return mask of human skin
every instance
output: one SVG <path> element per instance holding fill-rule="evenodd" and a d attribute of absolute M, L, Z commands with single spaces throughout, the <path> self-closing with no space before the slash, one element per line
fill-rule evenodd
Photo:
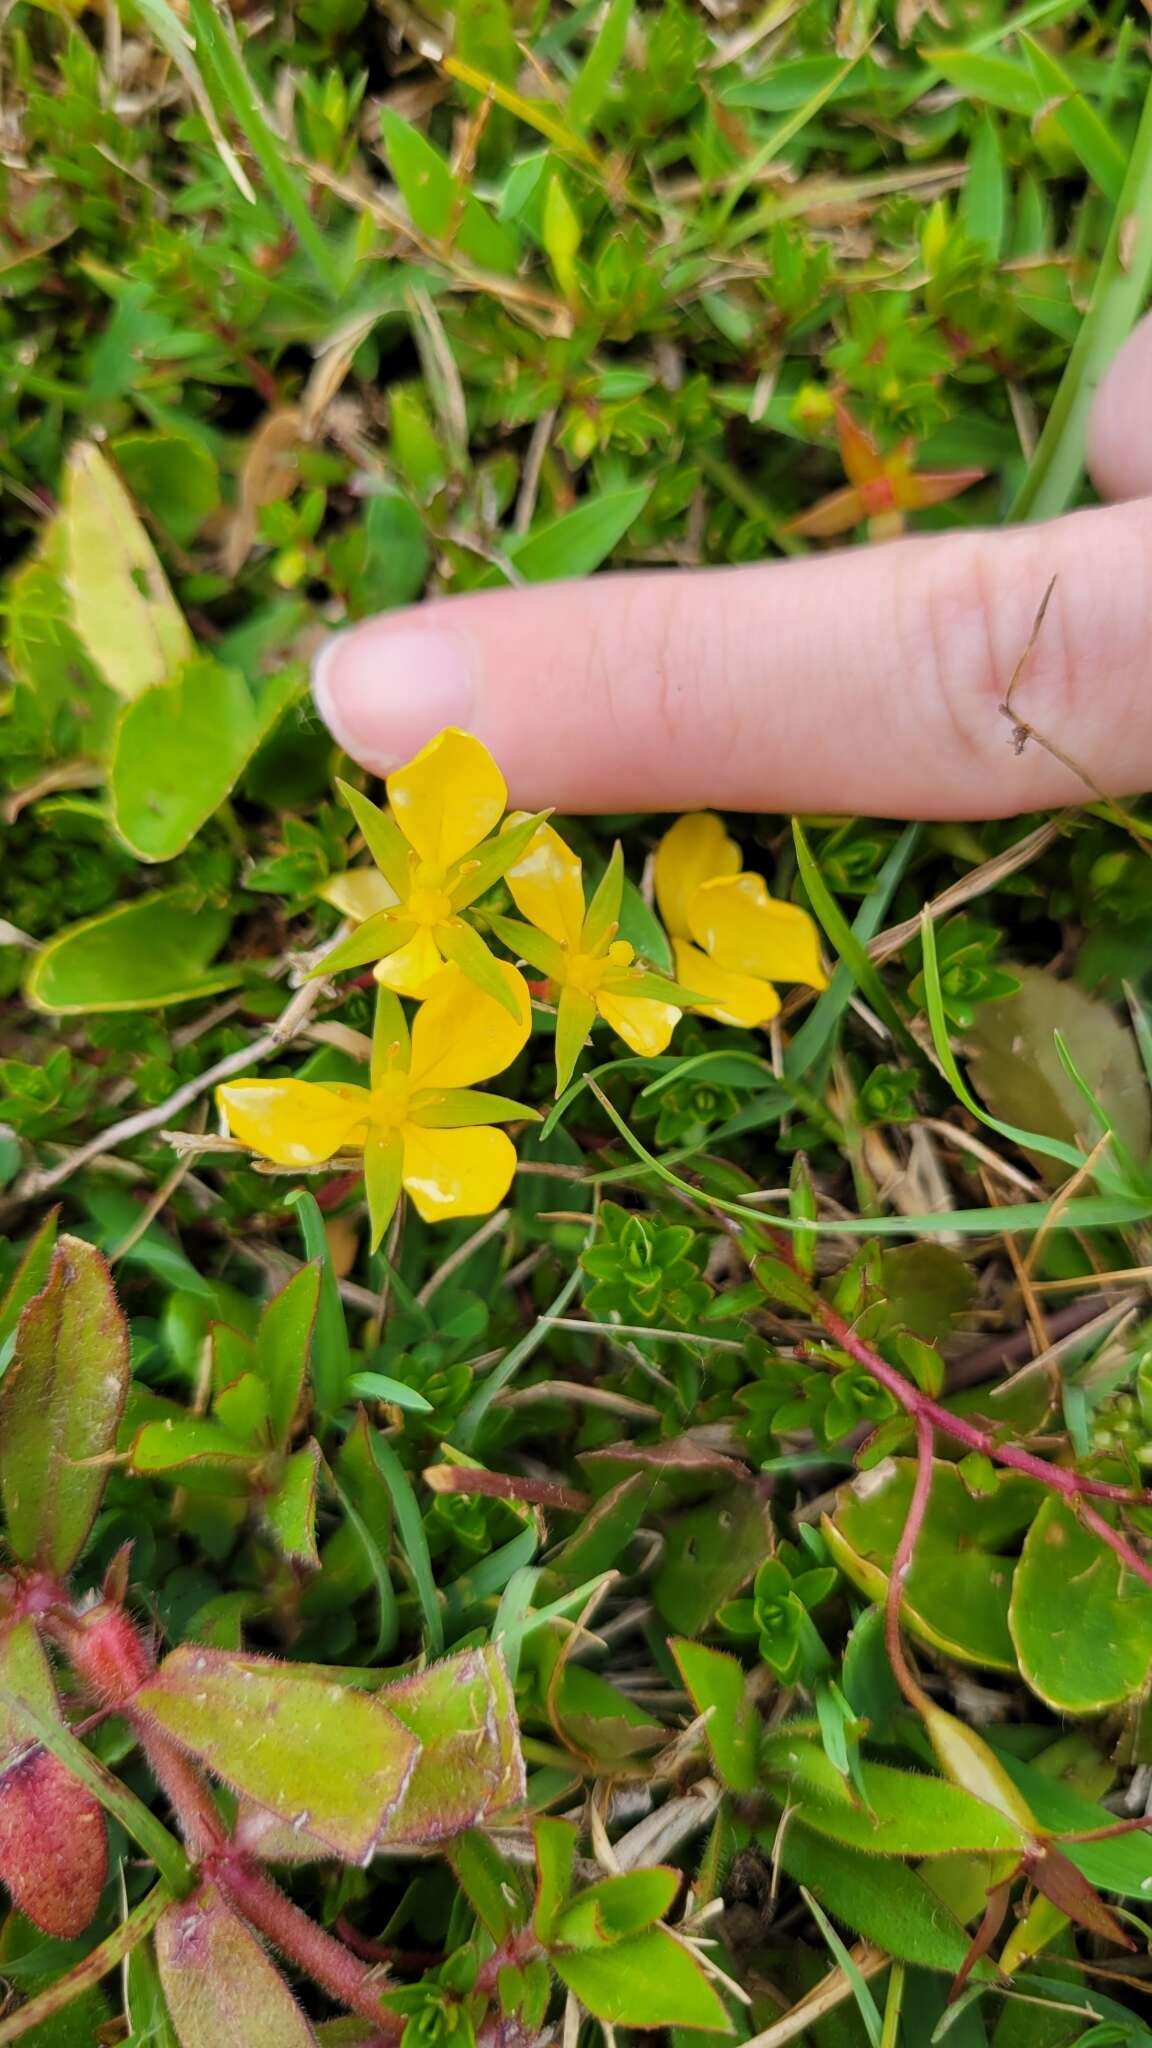
<path fill-rule="evenodd" d="M 500 762 L 514 806 L 591 812 L 715 808 L 939 818 L 988 818 L 1152 787 L 1152 315 L 1129 338 L 1101 383 L 1090 420 L 1088 468 L 1105 505 L 1015 530 L 969 530 L 744 567 L 636 572 L 451 598 L 370 619 L 328 641 L 316 665 L 315 701 L 339 744 L 366 767 L 385 774 L 449 723 L 476 733 Z M 1052 598 L 1011 700 L 1015 718 L 1043 737 L 1023 743 L 1001 707 L 1049 586 Z"/>

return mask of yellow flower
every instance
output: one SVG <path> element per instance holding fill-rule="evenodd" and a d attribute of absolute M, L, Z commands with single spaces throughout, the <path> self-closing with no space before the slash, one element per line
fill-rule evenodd
<path fill-rule="evenodd" d="M 229 1132 L 254 1151 L 282 1166 L 318 1166 L 345 1149 L 362 1150 L 373 1247 L 379 1243 L 404 1188 L 424 1221 L 488 1214 L 506 1195 L 517 1163 L 512 1142 L 493 1123 L 537 1118 L 536 1111 L 470 1085 L 504 1070 L 525 1045 L 530 1030 L 530 1001 L 524 978 L 508 963 L 493 963 L 508 998 L 504 1003 L 477 991 L 455 967 L 442 968 L 409 1033 L 399 999 L 383 988 L 378 997 L 369 1086 L 244 1078 L 218 1087 L 217 1101 Z"/>
<path fill-rule="evenodd" d="M 506 872 L 507 885 L 527 924 L 497 915 L 490 922 L 508 947 L 544 974 L 557 990 L 556 1054 L 558 1094 L 567 1084 L 596 1015 L 610 1025 L 634 1052 L 653 1057 L 666 1049 L 687 994 L 673 982 L 638 963 L 633 945 L 617 936 L 624 880 L 622 851 L 618 844 L 590 904 L 585 904 L 581 862 L 550 825 L 536 826 L 529 844 Z"/>
<path fill-rule="evenodd" d="M 367 915 L 372 894 L 352 871 L 328 899 L 365 919 L 351 936 L 323 960 L 324 974 L 373 963 L 376 980 L 399 995 L 422 999 L 447 961 L 457 966 L 477 988 L 508 1009 L 511 999 L 493 954 L 461 913 L 494 884 L 528 841 L 540 818 L 526 818 L 516 830 L 493 835 L 504 814 L 508 792 L 502 775 L 482 742 L 448 727 L 385 781 L 390 809 L 385 812 L 347 784 L 341 784 L 388 892 Z"/>
<path fill-rule="evenodd" d="M 678 978 L 704 998 L 694 1006 L 717 1021 L 748 1028 L 768 1022 L 780 1009 L 779 997 L 769 978 L 801 982 L 818 989 L 826 986 L 814 923 L 801 907 L 772 899 L 761 876 L 740 871 L 740 850 L 713 813 L 697 813 L 681 817 L 662 838 L 655 859 L 655 890 L 661 914 L 672 938 Z"/>

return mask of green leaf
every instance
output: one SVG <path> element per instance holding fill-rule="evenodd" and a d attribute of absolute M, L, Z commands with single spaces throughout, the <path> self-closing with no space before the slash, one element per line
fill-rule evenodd
<path fill-rule="evenodd" d="M 315 1567 L 320 1562 L 316 1544 L 315 1520 L 318 1482 L 321 1463 L 321 1451 L 315 1440 L 310 1440 L 287 1459 L 276 1489 L 262 1501 L 262 1518 L 288 1561 L 302 1566 Z"/>
<path fill-rule="evenodd" d="M 525 1781 L 515 1704 L 500 1650 L 488 1645 L 481 1649 L 463 1652 L 387 1688 L 381 1695 L 389 1710 L 422 1745 L 398 1810 L 386 1827 L 381 1844 L 441 1842 L 516 1806 L 525 1796 Z"/>
<path fill-rule="evenodd" d="M 569 91 L 566 107 L 567 120 L 576 133 L 584 133 L 593 122 L 614 81 L 623 55 L 633 8 L 633 0 L 610 0 L 593 44 Z"/>
<path fill-rule="evenodd" d="M 182 2048 L 220 2048 L 223 2042 L 243 2043 L 245 2048 L 315 2048 L 315 2033 L 256 1936 L 213 1886 L 205 1883 L 191 1898 L 168 1906 L 155 1929 L 155 1951 L 164 1996 Z"/>
<path fill-rule="evenodd" d="M 793 818 L 792 827 L 800 873 L 816 916 L 830 944 L 864 996 L 887 1026 L 894 1039 L 909 1057 L 918 1062 L 922 1057 L 867 950 L 845 919 L 826 884 L 799 820 Z"/>
<path fill-rule="evenodd" d="M 1093 105 L 1084 97 L 1057 58 L 1027 33 L 1021 35 L 1020 42 L 1045 101 L 1055 101 L 1054 117 L 1068 143 L 1101 193 L 1114 205 L 1119 203 L 1127 166 L 1126 154 Z"/>
<path fill-rule="evenodd" d="M 508 542 L 506 552 L 522 578 L 529 583 L 582 577 L 597 569 L 616 548 L 644 510 L 652 491 L 651 481 L 587 497 L 572 510 L 540 524 L 526 535 Z M 494 570 L 479 579 L 481 585 L 501 582 L 499 572 Z"/>
<path fill-rule="evenodd" d="M 185 1645 L 172 1652 L 137 1695 L 133 1706 L 241 1794 L 324 1843 L 332 1853 L 352 1863 L 369 1857 L 400 1805 L 420 1744 L 377 1698 L 298 1674 L 274 1660 Z"/>
<path fill-rule="evenodd" d="M 948 1780 L 859 1759 L 855 1784 L 848 1784 L 817 1742 L 783 1731 L 764 1740 L 763 1767 L 769 1781 L 777 1781 L 782 1799 L 810 1828 L 854 1848 L 880 1855 L 920 1857 L 973 1852 L 1018 1852 L 1024 1843 L 1021 1829 L 995 1808 Z"/>
<path fill-rule="evenodd" d="M 190 436 L 169 432 L 131 432 L 119 436 L 109 444 L 111 454 L 129 490 L 176 541 L 184 545 L 192 540 L 221 503 L 219 467 L 209 449 Z"/>
<path fill-rule="evenodd" d="M 1007 1622 L 1016 1542 L 1032 1520 L 1040 1496 L 1036 1483 L 1023 1475 L 1003 1474 L 992 1498 L 973 1499 L 954 1465 L 941 1460 L 934 1464 L 932 1494 L 901 1604 L 905 1624 L 926 1643 L 948 1655 L 992 1669 L 1015 1671 L 1017 1658 Z M 851 1581 L 874 1600 L 883 1601 L 889 1567 L 907 1516 L 915 1470 L 914 1460 L 897 1459 L 841 1489 L 833 1516 L 822 1524 L 834 1558 Z"/>
<path fill-rule="evenodd" d="M 498 221 L 452 172 L 439 152 L 421 132 L 387 106 L 380 113 L 383 137 L 393 175 L 416 229 L 431 240 L 457 248 L 479 268 L 500 273 L 514 272 L 519 258 L 518 237 L 505 223 Z"/>
<path fill-rule="evenodd" d="M 86 2033 L 71 2036 L 65 2045 L 55 2030 L 58 2014 L 73 2010 L 78 2002 L 99 1996 L 95 1987 L 130 1956 L 134 1948 L 150 1934 L 172 1898 L 168 1885 L 158 1882 L 113 1931 L 66 1972 L 0 2022 L 0 2048 L 25 2038 L 37 2048 L 80 2048 L 92 2039 L 90 2011 L 81 2010 L 81 2023 Z"/>
<path fill-rule="evenodd" d="M 353 1374 L 349 1384 L 349 1393 L 363 1399 L 384 1401 L 413 1413 L 433 1413 L 433 1404 L 416 1390 L 390 1376 L 372 1371 Z"/>
<path fill-rule="evenodd" d="M 916 1873 L 897 1860 L 880 1859 L 819 1836 L 799 1820 L 791 1820 L 760 1836 L 767 1857 L 775 1857 L 792 1881 L 807 1887 L 835 1919 L 897 1959 L 954 1974 L 963 1964 L 969 1945 L 968 1935 L 947 1908 Z"/>
<path fill-rule="evenodd" d="M 725 1785 L 735 1792 L 752 1792 L 758 1784 L 758 1726 L 755 1712 L 748 1699 L 746 1674 L 736 1660 L 724 1652 L 682 1639 L 669 1644 L 697 1716 L 707 1716 L 705 1734 L 717 1773 Z"/>
<path fill-rule="evenodd" d="M 1000 1749 L 996 1753 L 1003 1770 L 1017 1788 L 1043 1828 L 1058 1835 L 1088 1833 L 1110 1825 L 1115 1817 L 1109 1810 L 1092 1802 L 1063 1780 Z M 1066 1842 L 1062 1849 L 1090 1881 L 1100 1889 L 1146 1903 L 1152 1884 L 1152 1834 L 1137 1831 L 1098 1842 Z"/>
<path fill-rule="evenodd" d="M 168 681 L 197 651 L 150 540 L 114 470 L 93 442 L 75 444 L 66 467 L 61 516 L 66 583 L 76 632 L 109 686 L 125 698 L 134 698 L 150 686 Z"/>
<path fill-rule="evenodd" d="M 113 1452 L 129 1381 L 129 1334 L 104 1257 L 88 1243 L 65 1235 L 56 1247 L 45 1288 L 26 1305 L 18 1325 L 12 1362 L 0 1386 L 0 1493 L 4 1505 L 9 1546 L 19 1560 L 60 1577 L 67 1573 L 82 1552 L 109 1476 L 103 1461 Z"/>
<path fill-rule="evenodd" d="M 537 1887 L 532 1929 L 542 1943 L 550 1942 L 563 1907 L 571 1891 L 579 1832 L 570 1822 L 541 1815 L 534 1820 L 532 1830 L 536 1853 Z"/>
<path fill-rule="evenodd" d="M 651 1866 L 606 1878 L 580 1892 L 563 1907 L 553 1929 L 551 1940 L 561 1947 L 594 1948 L 628 1939 L 663 1919 L 671 1909 L 681 1885 L 681 1873 L 667 1866 Z"/>
<path fill-rule="evenodd" d="M 175 887 L 118 905 L 60 931 L 34 956 L 24 991 L 34 1007 L 63 1016 L 153 1009 L 202 998 L 235 986 L 246 977 L 243 964 L 209 965 L 225 942 L 232 923 L 231 912 L 205 904 L 194 907 L 187 891 Z"/>
<path fill-rule="evenodd" d="M 423 1614 L 426 1645 L 431 1654 L 437 1655 L 444 1648 L 444 1624 L 422 1517 L 410 1481 L 393 1449 L 377 1431 L 370 1428 L 368 1438 L 373 1458 L 391 1496 L 397 1529 Z"/>
<path fill-rule="evenodd" d="M 295 1209 L 308 1261 L 319 1264 L 320 1278 L 318 1302 L 313 1329 L 311 1375 L 317 1409 L 323 1418 L 336 1414 L 345 1401 L 353 1364 L 345 1319 L 324 1223 L 324 1217 L 311 1193 L 301 1188 L 287 1197 L 287 1202 Z"/>
<path fill-rule="evenodd" d="M 1024 1679 L 1037 1695 L 1060 1712 L 1094 1714 L 1143 1692 L 1152 1662 L 1152 1592 L 1093 1531 L 1084 1528 L 1063 1501 L 1051 1495 L 1043 1502 L 1026 1537 L 1013 1582 L 1009 1620 Z"/>
<path fill-rule="evenodd" d="M 1045 95 L 1026 66 L 1018 61 L 994 55 L 944 47 L 931 47 L 920 51 L 924 60 L 958 91 L 979 105 L 993 106 L 1029 120 L 1040 111 Z"/>
<path fill-rule="evenodd" d="M 16 1329 L 21 1313 L 29 1301 L 40 1292 L 47 1281 L 56 1244 L 59 1210 L 55 1209 L 46 1217 L 26 1246 L 20 1261 L 0 1302 L 0 1370 L 3 1369 L 5 1350 Z"/>
<path fill-rule="evenodd" d="M 724 1602 L 733 1597 L 750 1578 L 773 1546 L 768 1506 L 754 1487 L 733 1483 L 727 1492 L 679 1515 L 667 1529 L 663 1552 L 652 1578 L 652 1595 L 661 1616 L 671 1630 L 691 1636 L 701 1633 Z"/>
<path fill-rule="evenodd" d="M 258 710 L 243 674 L 205 658 L 186 663 L 175 678 L 142 691 L 124 709 L 118 722 L 109 769 L 109 785 L 116 828 L 131 850 L 147 862 L 169 861 L 182 851 L 227 798 L 256 749 L 296 688 L 291 671 L 282 673 L 279 690 L 265 694 Z"/>
<path fill-rule="evenodd" d="M 1074 982 L 1064 981 L 1042 968 L 1014 969 L 1021 986 L 1012 995 L 980 1006 L 966 1037 L 974 1049 L 970 1076 L 994 1114 L 993 1127 L 1028 1148 L 1030 1132 L 1051 1143 L 1030 1148 L 1050 1154 L 1063 1168 L 1078 1162 L 1100 1134 L 1098 1122 L 1060 1055 L 1060 1040 L 1128 1152 L 1142 1160 L 1152 1144 L 1152 1102 L 1133 1034 L 1106 1005 L 1090 997 Z"/>
<path fill-rule="evenodd" d="M 563 1983 L 594 2017 L 611 2025 L 645 2029 L 672 2026 L 725 2034 L 733 2031 L 725 2007 L 690 1951 L 667 1930 L 659 1926 L 603 1950 L 551 1954 L 552 1965 Z"/>
<path fill-rule="evenodd" d="M 281 1444 L 288 1440 L 305 1385 L 319 1302 L 322 1268 L 316 1261 L 297 1272 L 263 1310 L 256 1338 L 255 1367 L 267 1391 L 269 1422 L 274 1441 Z"/>
<path fill-rule="evenodd" d="M 308 187 L 292 160 L 283 136 L 272 126 L 248 68 L 231 14 L 215 7 L 214 0 L 189 0 L 189 19 L 207 90 L 218 113 L 235 121 L 246 138 L 271 195 L 310 262 L 317 279 L 329 298 L 338 298 L 343 287 L 343 268 L 310 211 Z"/>
<path fill-rule="evenodd" d="M 258 1455 L 250 1442 L 243 1441 L 216 1419 L 190 1415 L 180 1418 L 172 1417 L 144 1422 L 131 1444 L 130 1457 L 132 1471 L 143 1474 L 162 1474 L 197 1465 L 229 1471 L 239 1475 L 255 1468 Z"/>

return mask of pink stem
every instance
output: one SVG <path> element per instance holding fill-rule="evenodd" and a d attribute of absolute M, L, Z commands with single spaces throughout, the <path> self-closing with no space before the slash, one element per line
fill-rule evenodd
<path fill-rule="evenodd" d="M 207 1861 L 204 1874 L 212 1876 L 250 1924 L 265 1936 L 286 1958 L 294 1962 L 339 2004 L 373 2022 L 383 2039 L 397 2041 L 405 2026 L 404 2020 L 381 2011 L 380 1998 L 386 1979 L 381 1968 L 364 1962 L 302 1912 L 268 1877 L 240 1859 L 226 1855 Z"/>
<path fill-rule="evenodd" d="M 917 1455 L 915 1483 L 901 1536 L 890 1568 L 885 1607 L 885 1640 L 890 1663 L 905 1698 L 919 1711 L 925 1697 L 905 1657 L 900 1625 L 903 1589 L 914 1560 L 915 1548 L 924 1524 L 933 1482 L 934 1436 L 932 1424 L 925 1414 L 915 1416 Z"/>
<path fill-rule="evenodd" d="M 1013 1446 L 1002 1444 L 990 1433 L 949 1412 L 916 1387 L 852 1330 L 847 1321 L 829 1304 L 813 1294 L 813 1306 L 829 1336 L 888 1390 L 901 1408 L 919 1427 L 921 1420 L 996 1462 L 1028 1474 L 1049 1490 L 1065 1497 L 1084 1526 L 1091 1528 L 1127 1567 L 1152 1587 L 1152 1567 L 1122 1533 L 1112 1528 L 1086 1501 L 1085 1496 L 1108 1499 L 1131 1505 L 1152 1505 L 1152 1497 L 1104 1481 L 1094 1481 Z"/>

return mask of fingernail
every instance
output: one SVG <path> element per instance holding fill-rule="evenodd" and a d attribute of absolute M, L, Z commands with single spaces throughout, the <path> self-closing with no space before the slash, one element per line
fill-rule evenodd
<path fill-rule="evenodd" d="M 312 686 L 317 709 L 340 746 L 363 765 L 385 774 L 409 759 L 445 726 L 469 727 L 476 695 L 473 661 L 468 644 L 452 630 L 432 625 L 394 626 L 377 619 L 334 636 L 322 647 L 314 663 Z"/>

